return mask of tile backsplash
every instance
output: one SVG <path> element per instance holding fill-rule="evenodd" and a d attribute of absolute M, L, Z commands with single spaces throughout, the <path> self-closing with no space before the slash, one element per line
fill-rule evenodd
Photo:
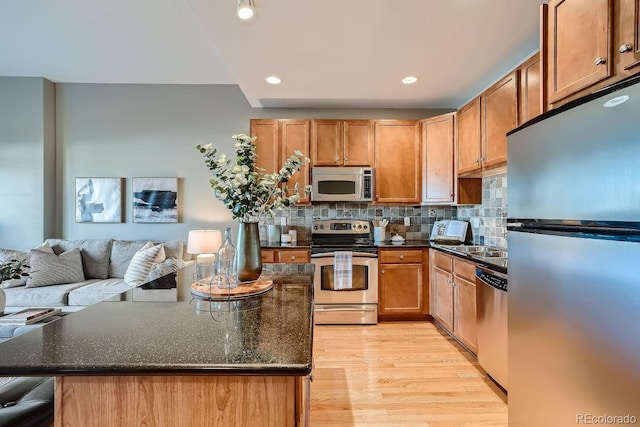
<path fill-rule="evenodd" d="M 474 243 L 481 244 L 503 248 L 507 248 L 506 232 L 507 210 L 507 176 L 505 172 L 500 174 L 483 177 L 482 194 L 482 205 L 472 205 L 458 206 L 456 219 L 470 221 L 473 231 Z"/>
<path fill-rule="evenodd" d="M 397 232 L 408 240 L 429 240 L 434 221 L 442 219 L 456 219 L 469 221 L 472 227 L 474 243 L 506 248 L 507 188 L 507 178 L 506 173 L 483 177 L 482 205 L 438 206 L 378 206 L 365 203 L 350 203 L 342 202 L 315 204 L 311 206 L 300 206 L 287 208 L 277 212 L 275 217 L 266 219 L 260 227 L 261 238 L 266 239 L 266 224 L 281 225 L 282 217 L 286 218 L 286 225 L 296 227 L 299 241 L 306 241 L 311 239 L 311 228 L 313 220 L 338 219 L 360 219 L 364 220 L 389 219 L 389 224 L 386 229 L 387 239 Z M 410 226 L 404 226 L 404 217 L 410 217 Z"/>

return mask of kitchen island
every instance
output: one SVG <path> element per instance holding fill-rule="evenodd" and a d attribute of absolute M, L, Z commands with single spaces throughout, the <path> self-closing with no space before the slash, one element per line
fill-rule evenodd
<path fill-rule="evenodd" d="M 274 277 L 274 288 L 257 296 L 234 301 L 132 302 L 103 302 L 67 316 L 0 344 L 0 375 L 19 376 L 55 376 L 55 426 L 121 426 L 126 425 L 175 426 L 292 426 L 304 424 L 308 387 L 307 376 L 312 368 L 313 290 L 311 276 Z"/>

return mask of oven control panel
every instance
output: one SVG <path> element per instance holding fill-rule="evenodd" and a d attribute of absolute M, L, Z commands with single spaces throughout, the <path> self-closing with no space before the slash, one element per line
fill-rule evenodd
<path fill-rule="evenodd" d="M 314 221 L 312 225 L 312 234 L 343 234 L 347 235 L 368 234 L 372 229 L 369 221 L 355 220 L 323 220 L 319 221 Z"/>

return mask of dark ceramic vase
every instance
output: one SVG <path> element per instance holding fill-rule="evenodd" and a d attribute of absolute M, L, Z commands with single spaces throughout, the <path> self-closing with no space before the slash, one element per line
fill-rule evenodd
<path fill-rule="evenodd" d="M 240 222 L 239 224 L 237 242 L 235 255 L 236 261 L 238 280 L 244 282 L 256 280 L 260 277 L 262 270 L 261 248 L 260 243 L 258 222 L 250 222 L 246 223 Z"/>

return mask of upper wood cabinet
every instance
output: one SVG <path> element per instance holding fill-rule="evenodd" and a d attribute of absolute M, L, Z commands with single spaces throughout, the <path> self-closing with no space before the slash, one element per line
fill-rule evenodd
<path fill-rule="evenodd" d="M 298 150 L 308 157 L 310 153 L 310 120 L 250 119 L 250 130 L 251 136 L 257 136 L 255 143 L 258 157 L 256 162 L 257 166 L 264 168 L 266 173 L 273 173 L 279 171 L 288 157 Z M 310 204 L 310 197 L 304 194 L 304 187 L 310 183 L 309 167 L 306 163 L 292 178 L 287 185 L 292 190 L 297 182 L 299 183 L 301 197 L 300 204 Z"/>
<path fill-rule="evenodd" d="M 424 171 L 422 188 L 423 194 L 422 202 L 426 204 L 449 202 L 454 202 L 454 184 L 455 178 L 454 161 L 455 113 L 450 113 L 421 121 L 421 127 L 423 148 L 422 150 Z"/>
<path fill-rule="evenodd" d="M 481 170 L 481 121 L 481 110 L 480 106 L 481 102 L 480 97 L 476 97 L 467 104 L 459 109 L 457 113 L 457 121 L 458 125 L 457 140 L 458 138 L 457 149 L 458 165 L 457 169 L 458 175 L 476 172 Z"/>
<path fill-rule="evenodd" d="M 279 120 L 280 143 L 282 160 L 283 161 L 292 155 L 297 149 L 305 156 L 309 156 L 310 152 L 310 136 L 311 120 Z M 291 194 L 296 183 L 299 185 L 301 197 L 300 204 L 310 203 L 310 196 L 304 194 L 304 187 L 310 184 L 310 169 L 308 164 L 304 164 L 300 171 L 294 175 L 287 184 L 289 189 L 289 195 Z"/>
<path fill-rule="evenodd" d="M 273 173 L 277 171 L 281 168 L 279 142 L 279 124 L 277 120 L 267 119 L 252 119 L 250 122 L 250 135 L 258 138 L 255 141 L 257 158 L 256 162 L 257 166 L 264 168 L 266 173 Z"/>
<path fill-rule="evenodd" d="M 312 148 L 312 165 L 317 166 L 370 166 L 372 150 L 372 126 L 370 120 L 312 120 L 311 144 Z"/>
<path fill-rule="evenodd" d="M 374 125 L 374 175 L 375 203 L 404 203 L 419 204 L 421 200 L 421 166 L 419 122 L 414 120 L 375 120 Z"/>
<path fill-rule="evenodd" d="M 507 164 L 507 133 L 518 126 L 518 70 L 509 74 L 481 94 L 482 127 L 482 156 L 480 161 L 483 168 L 492 167 Z"/>
<path fill-rule="evenodd" d="M 548 102 L 552 104 L 610 77 L 614 68 L 612 55 L 613 23 L 613 0 L 551 0 L 548 5 L 548 15 L 546 33 L 546 45 L 548 73 Z"/>
<path fill-rule="evenodd" d="M 527 60 L 518 68 L 519 74 L 519 115 L 518 126 L 543 113 L 546 108 L 546 99 L 545 92 L 542 88 L 542 79 L 540 53 L 538 52 Z"/>
<path fill-rule="evenodd" d="M 614 3 L 614 38 L 615 42 L 614 47 L 614 56 L 618 56 L 616 63 L 616 75 L 624 77 L 640 72 L 640 0 L 616 0 Z"/>

